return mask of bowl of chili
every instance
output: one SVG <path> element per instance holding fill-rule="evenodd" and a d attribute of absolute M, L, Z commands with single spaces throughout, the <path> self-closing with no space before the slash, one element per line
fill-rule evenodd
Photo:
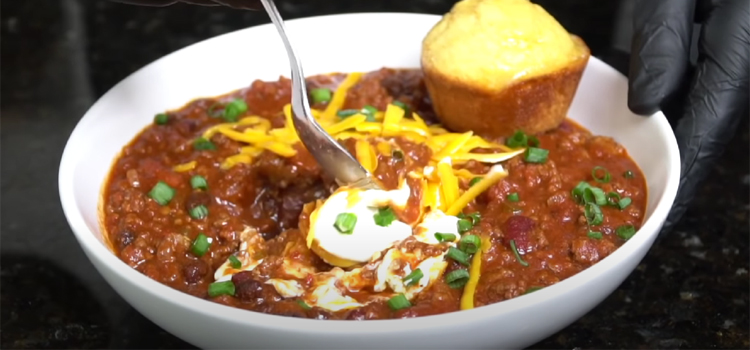
<path fill-rule="evenodd" d="M 238 246 L 271 245 L 257 250 L 272 255 L 289 248 L 300 261 L 325 273 L 361 256 L 351 253 L 343 262 L 319 252 L 336 253 L 336 246 L 324 246 L 320 232 L 318 249 L 306 250 L 307 242 L 293 238 L 293 232 L 303 231 L 313 207 L 303 207 L 336 191 L 294 147 L 284 148 L 283 110 L 288 98 L 288 68 L 282 45 L 269 24 L 214 37 L 166 56 L 130 75 L 99 99 L 86 113 L 69 138 L 60 164 L 59 189 L 65 215 L 84 252 L 107 282 L 137 310 L 169 332 L 197 346 L 207 348 L 514 348 L 527 346 L 570 324 L 608 296 L 629 274 L 648 251 L 671 208 L 679 181 L 679 154 L 671 128 L 661 112 L 644 119 L 626 109 L 627 79 L 599 60 L 591 57 L 569 112 L 569 119 L 553 132 L 540 135 L 515 134 L 502 141 L 476 139 L 498 145 L 498 152 L 482 152 L 453 169 L 458 196 L 493 176 L 492 169 L 480 161 L 493 155 L 523 149 L 502 163 L 503 181 L 486 184 L 484 199 L 456 215 L 456 233 L 431 232 L 429 239 L 438 242 L 419 251 L 442 247 L 446 266 L 437 280 L 415 297 L 398 293 L 351 308 L 318 304 L 257 277 L 271 272 L 245 273 L 221 274 L 260 256 L 238 256 Z M 424 118 L 426 130 L 437 135 L 450 132 L 430 123 L 429 99 L 419 81 L 420 42 L 440 16 L 412 14 L 370 13 L 315 17 L 288 21 L 287 28 L 305 63 L 313 99 L 323 115 L 347 77 L 362 73 L 334 115 L 361 123 L 384 123 L 390 110 L 398 112 L 404 128 Z M 398 164 L 406 159 L 429 167 L 428 140 L 403 137 L 380 163 Z M 205 134 L 211 126 L 245 122 L 264 130 L 262 137 L 278 137 L 258 154 L 244 138 L 251 133 L 228 128 L 220 137 Z M 381 180 L 397 192 L 400 183 L 388 176 L 411 169 L 382 165 Z M 358 235 L 349 215 L 330 219 L 342 234 Z M 375 222 L 408 221 L 409 213 L 377 211 Z M 337 50 L 341 44 L 360 42 L 379 49 L 364 54 Z M 417 280 L 430 280 L 426 270 L 403 275 L 405 285 L 418 286 Z M 466 286 L 473 288 L 471 308 L 462 304 Z M 319 43 L 320 32 L 335 33 L 328 45 Z M 484 264 L 479 275 L 470 266 L 476 256 Z M 254 116 L 278 115 L 279 118 L 248 119 Z"/>

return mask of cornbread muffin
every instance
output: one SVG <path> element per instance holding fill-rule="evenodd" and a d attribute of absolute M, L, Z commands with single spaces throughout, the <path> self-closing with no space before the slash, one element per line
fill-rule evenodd
<path fill-rule="evenodd" d="M 532 134 L 539 133 L 556 128 L 565 118 L 590 54 L 588 47 L 579 37 L 570 34 L 543 8 L 526 0 L 464 0 L 457 3 L 428 34 L 423 41 L 421 62 L 427 88 L 433 103 L 436 114 L 444 125 L 456 131 L 472 130 L 481 135 L 491 137 L 506 137 L 519 129 Z"/>

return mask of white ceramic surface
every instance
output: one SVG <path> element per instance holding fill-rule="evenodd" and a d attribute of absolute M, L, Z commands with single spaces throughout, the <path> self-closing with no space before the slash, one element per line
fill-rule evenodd
<path fill-rule="evenodd" d="M 255 79 L 275 79 L 289 72 L 286 55 L 273 27 L 266 25 L 226 34 L 191 46 L 169 55 L 143 68 L 118 84 L 94 104 L 79 123 L 69 139 L 62 158 L 59 175 L 60 195 L 65 214 L 80 244 L 90 260 L 115 290 L 147 318 L 179 337 L 202 348 L 422 348 L 426 349 L 513 348 L 528 346 L 573 322 L 609 295 L 631 272 L 650 248 L 674 200 L 679 178 L 679 155 L 672 130 L 661 112 L 647 118 L 634 115 L 626 107 L 627 86 L 625 77 L 595 58 L 591 58 L 570 111 L 570 117 L 595 133 L 611 136 L 627 148 L 646 176 L 649 188 L 649 199 L 645 223 L 636 235 L 613 254 L 587 270 L 557 284 L 534 293 L 500 303 L 467 311 L 413 319 L 373 321 L 321 321 L 274 316 L 227 307 L 181 293 L 146 277 L 119 260 L 103 243 L 97 215 L 100 189 L 114 157 L 159 111 L 178 108 L 195 98 L 222 94 L 247 86 Z M 418 67 L 421 40 L 440 17 L 431 15 L 371 13 L 319 17 L 288 21 L 288 30 L 303 60 L 306 74 L 376 70 L 382 67 Z M 319 33 L 335 33 L 329 42 L 321 41 Z"/>

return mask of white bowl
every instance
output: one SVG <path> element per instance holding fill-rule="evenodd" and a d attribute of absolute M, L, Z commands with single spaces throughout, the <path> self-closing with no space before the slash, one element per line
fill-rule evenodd
<path fill-rule="evenodd" d="M 287 56 L 273 27 L 264 25 L 238 31 L 198 43 L 162 58 L 133 74 L 115 86 L 93 105 L 76 127 L 65 148 L 59 171 L 60 197 L 66 217 L 86 255 L 111 286 L 137 310 L 164 329 L 197 346 L 205 348 L 422 348 L 426 349 L 463 348 L 518 348 L 533 344 L 572 323 L 608 296 L 631 272 L 650 248 L 663 223 L 676 195 L 680 169 L 678 148 L 669 124 L 661 112 L 647 118 L 631 114 L 626 105 L 627 87 L 626 78 L 596 58 L 590 60 L 569 113 L 570 117 L 597 134 L 612 136 L 627 149 L 647 178 L 649 196 L 645 222 L 637 234 L 613 254 L 581 273 L 535 293 L 472 310 L 406 320 L 350 321 L 323 321 L 275 316 L 228 307 L 188 295 L 154 281 L 125 264 L 104 245 L 97 209 L 103 182 L 117 153 L 160 111 L 178 108 L 195 98 L 219 95 L 248 86 L 254 79 L 275 80 L 281 75 L 289 75 Z M 368 13 L 306 18 L 287 22 L 287 29 L 302 58 L 307 75 L 332 72 L 369 71 L 384 67 L 418 67 L 422 39 L 440 17 L 432 15 L 380 13 Z"/>

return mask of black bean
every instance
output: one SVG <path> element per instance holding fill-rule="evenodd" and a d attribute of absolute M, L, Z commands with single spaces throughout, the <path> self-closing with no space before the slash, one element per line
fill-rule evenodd
<path fill-rule="evenodd" d="M 119 232 L 116 236 L 116 244 L 119 250 L 121 250 L 133 243 L 135 239 L 135 234 L 130 230 L 125 229 Z"/>

